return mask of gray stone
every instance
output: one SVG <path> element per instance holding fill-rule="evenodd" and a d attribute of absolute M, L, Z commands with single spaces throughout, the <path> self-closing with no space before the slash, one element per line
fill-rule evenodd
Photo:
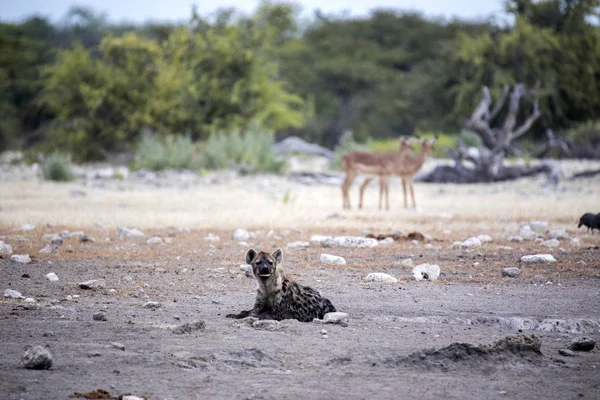
<path fill-rule="evenodd" d="M 438 279 L 440 274 L 440 269 L 438 265 L 425 263 L 426 264 L 421 264 L 413 268 L 412 272 L 414 279 L 418 281 L 425 280 L 433 281 Z"/>
<path fill-rule="evenodd" d="M 358 237 L 346 236 L 339 236 L 328 239 L 320 243 L 324 247 L 348 247 L 369 248 L 377 246 L 379 244 L 377 240 L 373 238 Z"/>
<path fill-rule="evenodd" d="M 323 324 L 338 324 L 344 326 L 348 326 L 349 318 L 349 314 L 342 312 L 331 312 L 324 315 L 323 319 L 319 319 L 315 318 L 312 322 Z"/>
<path fill-rule="evenodd" d="M 97 312 L 93 314 L 93 320 L 98 321 L 107 321 L 107 317 L 105 313 L 101 311 L 102 312 Z"/>
<path fill-rule="evenodd" d="M 325 157 L 329 159 L 333 158 L 333 151 L 315 144 L 309 143 L 296 136 L 290 136 L 276 143 L 272 146 L 274 152 L 279 154 L 298 153 Z"/>
<path fill-rule="evenodd" d="M 241 228 L 237 228 L 233 233 L 233 239 L 236 241 L 246 241 L 250 239 L 251 237 L 250 233 L 246 230 Z"/>
<path fill-rule="evenodd" d="M 524 240 L 522 236 L 513 236 L 508 239 L 512 242 L 522 242 Z"/>
<path fill-rule="evenodd" d="M 305 248 L 309 247 L 310 243 L 309 242 L 301 241 L 294 241 L 296 242 L 291 242 L 287 244 L 287 247 L 290 248 Z"/>
<path fill-rule="evenodd" d="M 117 236 L 121 239 L 141 238 L 145 237 L 145 234 L 139 230 L 135 228 L 131 229 L 124 227 L 118 227 L 117 230 Z"/>
<path fill-rule="evenodd" d="M 543 221 L 539 220 L 541 221 L 531 221 L 529 224 L 530 227 L 535 231 L 542 231 L 548 228 L 548 223 L 547 221 Z"/>
<path fill-rule="evenodd" d="M 50 272 L 45 276 L 49 281 L 54 282 L 59 281 L 59 277 L 53 272 Z"/>
<path fill-rule="evenodd" d="M 333 237 L 331 236 L 317 235 L 311 235 L 310 241 L 313 243 L 321 244 L 329 240 L 333 240 Z"/>
<path fill-rule="evenodd" d="M 145 303 L 141 306 L 145 308 L 154 310 L 162 307 L 162 303 L 155 301 L 149 301 Z"/>
<path fill-rule="evenodd" d="M 332 255 L 324 253 L 320 255 L 320 261 L 323 263 L 330 264 L 345 265 L 347 261 L 343 258 L 339 256 Z"/>
<path fill-rule="evenodd" d="M 23 224 L 20 229 L 22 231 L 30 231 L 35 230 L 36 226 L 32 224 Z"/>
<path fill-rule="evenodd" d="M 196 320 L 176 327 L 171 331 L 175 334 L 188 334 L 198 330 L 205 330 L 205 322 L 201 320 Z"/>
<path fill-rule="evenodd" d="M 155 236 L 147 240 L 147 244 L 152 245 L 158 244 L 162 244 L 163 242 L 162 238 Z"/>
<path fill-rule="evenodd" d="M 537 234 L 529 225 L 525 225 L 521 227 L 520 232 L 520 236 L 525 240 L 532 240 L 536 239 L 538 235 Z"/>
<path fill-rule="evenodd" d="M 558 352 L 561 355 L 569 357 L 573 357 L 576 355 L 572 350 L 566 349 L 559 349 Z"/>
<path fill-rule="evenodd" d="M 213 234 L 214 233 L 209 233 L 204 239 L 205 241 L 216 242 L 220 241 L 220 237 Z"/>
<path fill-rule="evenodd" d="M 569 345 L 569 349 L 575 351 L 579 351 L 588 352 L 594 349 L 596 345 L 596 341 L 594 339 L 587 337 L 579 337 L 575 339 L 574 339 L 572 343 Z"/>
<path fill-rule="evenodd" d="M 552 239 L 567 239 L 569 238 L 569 234 L 564 230 L 552 230 L 547 233 L 547 236 Z"/>
<path fill-rule="evenodd" d="M 476 237 L 483 243 L 486 242 L 492 242 L 493 240 L 494 239 L 490 236 L 485 234 L 481 234 Z"/>
<path fill-rule="evenodd" d="M 388 237 L 384 239 L 379 241 L 379 245 L 390 245 L 394 243 L 395 242 L 393 238 L 392 237 Z"/>
<path fill-rule="evenodd" d="M 99 279 L 95 280 L 90 280 L 83 282 L 78 283 L 79 288 L 84 289 L 96 289 L 105 287 L 105 280 L 103 279 Z"/>
<path fill-rule="evenodd" d="M 521 257 L 521 261 L 525 263 L 549 263 L 556 262 L 556 259 L 550 254 L 538 254 L 534 255 L 529 255 L 523 256 Z"/>
<path fill-rule="evenodd" d="M 410 258 L 409 258 L 402 260 L 401 263 L 403 266 L 409 266 L 413 265 L 413 260 Z"/>
<path fill-rule="evenodd" d="M 38 369 L 38 370 L 51 368 L 52 364 L 52 356 L 49 350 L 42 346 L 37 345 L 28 348 L 24 354 L 21 360 L 21 366 L 28 369 Z"/>
<path fill-rule="evenodd" d="M 6 289 L 4 292 L 4 296 L 5 298 L 18 299 L 22 299 L 24 298 L 21 293 L 15 290 L 10 289 Z"/>
<path fill-rule="evenodd" d="M 246 277 L 252 278 L 253 277 L 252 266 L 248 264 L 243 264 L 239 266 L 240 270 L 244 271 Z"/>
<path fill-rule="evenodd" d="M 121 400 L 145 400 L 144 398 L 132 395 L 125 395 L 121 397 Z"/>
<path fill-rule="evenodd" d="M 30 254 L 14 254 L 9 258 L 12 260 L 19 263 L 26 264 L 31 263 L 32 260 L 31 259 L 29 255 Z"/>
<path fill-rule="evenodd" d="M 394 277 L 388 274 L 384 273 L 369 273 L 364 279 L 368 282 L 389 283 L 396 283 L 397 279 Z"/>
<path fill-rule="evenodd" d="M 13 249 L 11 245 L 2 243 L 1 245 L 0 243 L 0 255 L 11 255 L 13 251 Z"/>
<path fill-rule="evenodd" d="M 475 237 L 472 237 L 462 242 L 458 241 L 455 241 L 451 246 L 451 248 L 461 248 L 476 247 L 480 247 L 482 246 L 482 242 L 479 238 Z"/>
<path fill-rule="evenodd" d="M 548 240 L 547 240 L 540 243 L 540 245 L 545 247 L 552 248 L 558 247 L 560 245 L 560 241 L 557 239 L 553 239 L 555 238 Z"/>
<path fill-rule="evenodd" d="M 38 252 L 41 253 L 46 254 L 55 253 L 58 251 L 59 247 L 57 245 L 49 244 L 51 245 L 47 245 L 42 249 Z"/>
<path fill-rule="evenodd" d="M 125 349 L 125 345 L 119 342 L 112 342 L 111 345 L 113 347 L 120 350 L 124 351 Z"/>
<path fill-rule="evenodd" d="M 517 277 L 520 273 L 520 269 L 516 267 L 506 267 L 508 268 L 503 268 L 501 273 L 503 277 Z"/>

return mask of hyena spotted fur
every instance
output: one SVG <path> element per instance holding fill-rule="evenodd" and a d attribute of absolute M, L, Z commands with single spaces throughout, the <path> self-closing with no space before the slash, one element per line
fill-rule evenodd
<path fill-rule="evenodd" d="M 252 316 L 264 319 L 282 320 L 287 319 L 296 319 L 302 322 L 309 322 L 316 318 L 322 319 L 325 314 L 337 311 L 330 301 L 322 296 L 314 289 L 299 284 L 286 278 L 281 264 L 282 260 L 282 251 L 278 249 L 270 255 L 268 252 L 251 249 L 246 252 L 246 263 L 251 265 L 254 276 L 259 284 L 254 308 L 237 314 L 229 314 L 225 317 L 238 319 Z"/>

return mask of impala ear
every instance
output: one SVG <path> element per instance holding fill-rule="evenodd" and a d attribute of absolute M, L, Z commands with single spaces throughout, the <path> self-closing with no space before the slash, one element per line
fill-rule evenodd
<path fill-rule="evenodd" d="M 255 257 L 256 257 L 257 253 L 253 248 L 250 248 L 246 253 L 245 258 L 246 264 L 251 264 Z"/>

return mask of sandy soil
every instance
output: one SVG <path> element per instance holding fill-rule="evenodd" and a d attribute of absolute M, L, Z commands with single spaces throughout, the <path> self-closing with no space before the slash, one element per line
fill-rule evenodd
<path fill-rule="evenodd" d="M 392 209 L 388 212 L 376 210 L 377 191 L 372 188 L 365 211 L 342 212 L 338 186 L 305 186 L 274 177 L 252 177 L 185 189 L 92 189 L 76 184 L 1 181 L 0 186 L 0 234 L 17 254 L 29 253 L 34 261 L 26 265 L 0 258 L 0 290 L 13 289 L 37 300 L 35 306 L 13 299 L 0 300 L 0 394 L 7 399 L 67 399 L 72 394 L 104 389 L 115 397 L 128 393 L 153 399 L 229 398 L 255 399 L 310 398 L 319 399 L 422 398 L 477 399 L 512 398 L 531 399 L 600 398 L 600 351 L 578 352 L 572 358 L 557 353 L 579 335 L 600 339 L 600 249 L 600 237 L 576 229 L 576 220 L 585 211 L 600 211 L 600 186 L 586 181 L 565 182 L 556 190 L 544 191 L 537 179 L 506 184 L 461 186 L 417 185 L 418 210 L 403 210 L 397 183 L 392 188 Z M 232 239 L 232 229 L 239 227 L 257 231 L 247 245 L 267 249 L 283 248 L 286 272 L 293 278 L 322 292 L 338 309 L 351 315 L 348 327 L 287 321 L 259 326 L 224 318 L 225 314 L 248 308 L 253 304 L 255 283 L 238 268 L 248 247 Z M 324 248 L 312 243 L 308 249 L 285 248 L 288 242 L 309 239 L 311 234 L 360 235 L 364 229 L 388 234 L 392 229 L 415 230 L 431 236 L 430 246 L 405 240 L 373 248 Z M 540 219 L 548 221 L 548 229 L 564 229 L 580 243 L 562 240 L 559 247 L 548 249 L 532 241 L 513 243 L 507 237 L 518 234 L 520 223 Z M 538 336 L 542 342 L 541 353 L 521 348 L 486 353 L 452 343 L 487 345 L 514 334 Z M 37 371 L 18 367 L 25 345 L 47 345 L 55 359 L 51 370 Z M 42 234 L 81 229 L 97 240 L 82 244 L 76 237 L 68 238 L 55 254 L 41 254 Z M 442 276 L 436 282 L 415 282 L 410 267 L 402 264 L 404 258 L 440 265 Z M 171 244 L 148 245 L 145 239 L 117 239 L 116 226 L 140 227 L 146 234 L 172 238 Z M 449 249 L 452 242 L 480 234 L 489 234 L 495 240 L 475 250 Z M 552 253 L 558 263 L 525 265 L 519 261 L 523 254 Z M 365 283 L 364 277 L 371 272 L 385 272 L 400 279 L 396 284 Z M 206 329 L 175 335 L 174 327 L 197 320 L 205 321 Z M 349 264 L 335 267 L 318 262 L 321 252 L 345 257 Z M 105 279 L 105 287 L 86 291 L 76 284 L 91 279 Z M 518 278 L 502 278 L 500 269 L 521 266 Z M 157 311 L 141 307 L 148 300 L 163 303 Z M 92 314 L 104 310 L 108 321 L 93 321 Z M 16 231 L 24 223 L 37 224 L 33 231 Z M 55 271 L 61 281 L 49 282 L 44 275 Z M 204 240 L 209 232 L 222 238 L 217 243 Z M 86 196 L 72 196 L 73 189 L 85 190 Z M 113 341 L 123 343 L 124 351 L 112 346 Z M 273 228 L 278 238 L 266 235 Z"/>

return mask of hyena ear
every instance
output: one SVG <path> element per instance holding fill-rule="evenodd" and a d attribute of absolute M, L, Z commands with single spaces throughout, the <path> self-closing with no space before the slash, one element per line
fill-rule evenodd
<path fill-rule="evenodd" d="M 251 264 L 255 257 L 256 257 L 257 253 L 253 248 L 250 248 L 246 253 L 245 258 L 246 264 Z"/>
<path fill-rule="evenodd" d="M 278 264 L 282 262 L 282 251 L 281 249 L 277 249 L 276 251 L 272 253 L 273 258 L 274 257 Z"/>

